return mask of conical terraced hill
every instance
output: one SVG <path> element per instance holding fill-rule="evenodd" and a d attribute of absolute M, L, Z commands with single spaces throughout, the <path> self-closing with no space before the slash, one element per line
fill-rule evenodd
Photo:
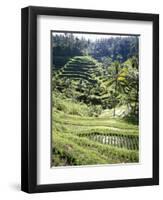
<path fill-rule="evenodd" d="M 55 88 L 57 88 L 61 91 L 66 90 L 66 88 L 70 87 L 72 91 L 73 89 L 73 95 L 74 93 L 80 98 L 81 96 L 80 100 L 84 100 L 81 98 L 87 98 L 88 102 L 101 103 L 101 100 L 107 95 L 107 91 L 104 87 L 103 82 L 103 78 L 102 73 L 103 75 L 103 69 L 101 63 L 100 63 L 91 57 L 89 56 L 75 56 L 68 62 L 58 71 L 56 73 L 54 77 L 55 80 L 59 80 L 60 84 Z"/>
<path fill-rule="evenodd" d="M 84 80 L 90 83 L 95 84 L 96 84 L 98 80 L 97 81 L 97 76 L 101 75 L 100 74 L 100 67 L 101 67 L 99 63 L 94 59 L 88 56 L 77 56 L 73 58 L 57 73 L 57 74 L 59 78 L 64 78 L 76 80 Z"/>

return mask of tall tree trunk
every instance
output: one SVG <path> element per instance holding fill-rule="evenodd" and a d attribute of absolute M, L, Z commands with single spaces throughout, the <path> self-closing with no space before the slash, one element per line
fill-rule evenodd
<path fill-rule="evenodd" d="M 114 101 L 116 101 L 116 98 L 115 97 L 116 96 L 116 91 L 117 91 L 117 78 L 118 78 L 118 73 L 119 73 L 119 64 L 117 63 L 115 64 L 115 88 L 114 88 L 115 90 L 114 93 L 115 93 L 115 96 L 114 96 Z M 116 104 L 115 105 L 113 110 L 113 116 L 115 117 L 116 114 Z M 116 103 L 116 102 L 115 102 Z"/>
<path fill-rule="evenodd" d="M 113 113 L 114 118 L 116 113 L 116 108 L 114 106 Z"/>

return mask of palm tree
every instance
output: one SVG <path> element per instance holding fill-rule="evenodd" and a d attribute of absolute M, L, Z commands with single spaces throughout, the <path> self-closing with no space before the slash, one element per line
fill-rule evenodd
<path fill-rule="evenodd" d="M 121 71 L 120 68 L 121 70 L 121 65 L 119 61 L 116 61 L 112 63 L 111 67 L 111 71 L 109 75 L 108 76 L 109 80 L 107 84 L 106 85 L 107 87 L 111 86 L 113 87 L 111 93 L 110 91 L 112 98 L 114 110 L 113 108 L 113 116 L 117 115 L 116 114 L 116 102 L 118 101 L 117 96 L 118 91 L 121 91 L 124 84 L 125 83 L 123 83 L 125 79 L 124 80 L 124 75 Z"/>

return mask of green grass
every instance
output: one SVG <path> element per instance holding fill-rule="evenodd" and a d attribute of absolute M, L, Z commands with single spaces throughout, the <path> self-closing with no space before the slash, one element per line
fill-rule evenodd
<path fill-rule="evenodd" d="M 101 64 L 94 59 L 88 56 L 76 56 L 69 61 L 69 62 L 53 75 L 52 82 L 54 85 L 52 95 L 52 166 L 67 166 L 107 164 L 128 163 L 134 163 L 139 162 L 139 152 L 138 148 L 139 134 L 138 125 L 133 124 L 126 120 L 122 119 L 122 117 L 127 110 L 126 105 L 120 106 L 116 106 L 116 117 L 113 117 L 113 109 L 103 109 L 106 108 L 111 108 L 108 101 L 110 97 L 108 91 L 108 80 L 105 81 L 101 70 Z M 87 98 L 85 102 L 82 98 L 80 100 L 76 97 L 83 97 L 83 94 Z M 109 104 L 103 107 L 104 103 Z"/>
<path fill-rule="evenodd" d="M 59 96 L 52 94 L 52 101 L 54 109 L 52 110 L 61 111 L 64 113 L 62 114 L 66 113 L 72 116 L 74 115 L 83 116 L 88 116 L 89 114 L 89 109 L 87 105 L 79 102 L 72 101 L 72 99 L 64 98 L 62 97 L 64 96 Z M 55 117 L 54 115 L 53 120 Z"/>
<path fill-rule="evenodd" d="M 137 125 L 130 124 L 123 120 L 119 118 L 112 118 L 107 115 L 101 115 L 98 117 L 91 117 L 89 112 L 90 106 L 83 103 L 76 102 L 71 99 L 65 98 L 59 95 L 53 98 L 54 107 L 52 110 L 52 145 L 53 149 L 52 160 L 52 165 L 55 166 L 92 165 L 101 164 L 134 163 L 139 161 L 139 157 L 138 150 L 127 149 L 125 144 L 122 148 L 113 145 L 100 143 L 100 142 L 92 140 L 91 137 L 95 134 L 102 136 L 113 136 L 126 138 L 130 137 L 131 138 L 138 137 L 139 134 Z"/>
<path fill-rule="evenodd" d="M 101 135 L 106 135 L 110 134 L 126 136 L 126 135 L 137 136 L 138 134 L 138 130 L 136 129 L 130 129 L 126 130 L 112 127 L 102 126 L 85 126 L 75 125 L 69 124 L 59 123 L 55 121 L 53 123 L 55 128 L 57 131 L 64 130 L 64 132 L 68 132 L 79 135 L 86 135 L 96 133 L 103 134 Z"/>
<path fill-rule="evenodd" d="M 52 115 L 53 120 L 54 120 L 59 123 L 61 120 L 62 122 L 63 123 L 69 125 L 69 124 L 73 125 L 84 126 L 102 126 L 115 128 L 127 130 L 137 130 L 138 126 L 137 125 L 129 124 L 126 122 L 120 119 L 104 118 L 103 116 L 102 118 L 98 117 L 81 117 L 78 115 L 70 115 L 63 112 L 58 112 L 57 115 L 53 112 Z"/>
<path fill-rule="evenodd" d="M 138 160 L 138 152 L 136 151 L 117 148 L 108 145 L 106 146 L 90 140 L 86 138 L 81 138 L 75 135 L 68 133 L 60 133 L 56 132 L 58 133 L 53 133 L 53 153 L 54 151 L 53 160 L 53 164 L 56 166 L 60 166 L 60 164 L 56 159 L 64 160 L 65 159 L 66 160 L 65 165 L 79 165 L 110 164 L 120 163 L 133 162 L 137 162 Z M 61 162 L 61 165 L 63 165 L 63 162 Z"/>
<path fill-rule="evenodd" d="M 65 158 L 67 164 L 70 165 L 80 165 L 99 164 L 106 164 L 107 162 L 106 157 L 101 155 L 97 152 L 90 149 L 88 150 L 77 144 L 70 139 L 66 138 L 64 134 L 57 134 L 53 135 L 53 150 L 54 154 L 53 157 L 53 161 L 54 165 L 60 165 L 59 163 L 55 163 L 55 155 L 58 154 L 61 160 L 64 158 Z M 57 158 L 58 160 L 58 155 Z"/>

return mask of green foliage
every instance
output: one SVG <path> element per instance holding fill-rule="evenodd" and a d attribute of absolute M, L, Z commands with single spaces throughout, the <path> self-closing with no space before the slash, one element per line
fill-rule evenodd
<path fill-rule="evenodd" d="M 71 58 L 75 56 L 78 56 L 87 54 L 87 50 L 89 43 L 90 42 L 83 39 L 79 40 L 76 36 L 75 38 L 74 35 L 70 33 L 64 33 L 66 34 L 61 34 L 53 36 L 52 37 L 52 45 L 53 63 L 53 68 L 56 69 L 61 69 L 59 68 L 66 64 L 67 61 Z"/>
<path fill-rule="evenodd" d="M 90 116 L 94 116 L 97 117 L 101 114 L 102 110 L 102 107 L 99 105 L 92 105 L 91 107 L 90 105 L 89 114 Z"/>
<path fill-rule="evenodd" d="M 129 58 L 136 55 L 137 57 L 138 53 L 138 37 L 132 36 L 128 37 L 120 37 L 105 39 L 106 38 L 96 41 L 93 45 L 92 52 L 91 52 L 93 57 L 100 61 L 105 59 L 106 58 L 110 57 L 112 60 L 113 61 L 117 61 L 121 62 L 121 63 L 125 61 Z"/>
<path fill-rule="evenodd" d="M 91 150 L 85 149 L 82 147 L 81 147 L 71 140 L 66 138 L 64 134 L 64 138 L 63 135 L 63 134 L 55 134 L 53 142 L 53 151 L 57 154 L 59 154 L 61 158 L 66 158 L 66 159 L 70 166 L 71 165 L 82 165 L 97 164 L 101 163 L 102 164 L 106 164 L 107 162 L 107 160 L 105 160 L 105 156 L 102 156 L 97 152 Z M 53 164 L 57 164 L 59 163 L 55 163 Z"/>
<path fill-rule="evenodd" d="M 124 132 L 126 129 L 126 135 L 129 130 L 134 130 L 138 131 L 138 126 L 133 124 L 128 123 L 125 121 L 121 119 L 116 118 L 100 117 L 91 117 L 83 116 L 81 117 L 77 115 L 70 115 L 63 112 L 53 112 L 52 115 L 52 119 L 56 122 L 60 123 L 61 122 L 64 124 L 68 125 L 79 126 L 86 127 L 84 126 L 96 127 L 98 126 L 104 128 L 108 128 L 110 127 L 115 130 L 120 129 L 121 132 L 123 128 Z"/>
<path fill-rule="evenodd" d="M 81 138 L 77 136 L 71 134 L 63 133 L 55 133 L 53 136 L 53 154 L 54 152 L 53 159 L 53 164 L 56 166 L 63 165 L 63 161 L 62 162 L 58 162 L 58 161 L 60 157 L 60 160 L 65 160 L 65 164 L 72 165 L 82 165 L 101 164 L 108 164 L 126 162 L 137 162 L 138 160 L 138 155 L 137 151 L 132 150 L 120 149 L 115 147 L 107 146 L 97 143 L 99 142 L 91 141 L 86 138 Z"/>
<path fill-rule="evenodd" d="M 120 37 L 90 41 L 84 38 L 80 39 L 72 34 L 64 33 L 66 34 L 58 34 L 52 37 L 53 68 L 52 75 L 52 145 L 53 149 L 52 158 L 52 164 L 55 166 L 78 165 L 106 164 L 119 163 L 130 163 L 139 161 L 139 155 L 138 151 L 139 145 L 139 132 L 138 128 L 139 116 L 139 86 L 138 37 Z"/>
<path fill-rule="evenodd" d="M 66 133 L 60 132 L 62 133 L 57 133 L 53 134 L 53 164 L 56 166 L 63 165 L 63 161 L 62 162 L 58 162 L 58 158 L 62 159 L 61 160 L 65 160 L 65 165 L 81 165 L 102 164 L 108 164 L 126 162 L 137 162 L 138 160 L 138 155 L 137 151 L 131 150 L 121 149 L 107 145 L 108 146 L 104 145 L 97 143 L 99 142 L 91 141 L 85 137 L 83 138 L 79 137 L 69 133 L 70 134 Z"/>
<path fill-rule="evenodd" d="M 85 39 L 84 37 L 80 39 L 74 34 L 70 33 L 64 33 L 60 34 L 56 34 L 52 36 L 52 43 L 53 63 L 54 69 L 58 69 L 64 65 L 71 58 L 75 56 L 91 55 L 93 57 L 106 65 L 107 62 L 108 64 L 108 58 L 109 58 L 113 61 L 117 60 L 121 62 L 125 61 L 129 58 L 135 55 L 137 56 L 138 54 L 138 37 L 135 36 L 110 38 L 106 39 L 102 39 L 94 41 L 90 41 L 89 39 Z"/>
<path fill-rule="evenodd" d="M 56 110 L 61 111 L 66 114 L 76 115 L 83 116 L 88 116 L 89 114 L 89 110 L 87 105 L 80 102 L 76 102 L 71 100 L 71 99 L 66 98 L 62 95 L 58 93 L 57 94 L 53 93 L 52 98 L 52 105 L 55 111 Z"/>

